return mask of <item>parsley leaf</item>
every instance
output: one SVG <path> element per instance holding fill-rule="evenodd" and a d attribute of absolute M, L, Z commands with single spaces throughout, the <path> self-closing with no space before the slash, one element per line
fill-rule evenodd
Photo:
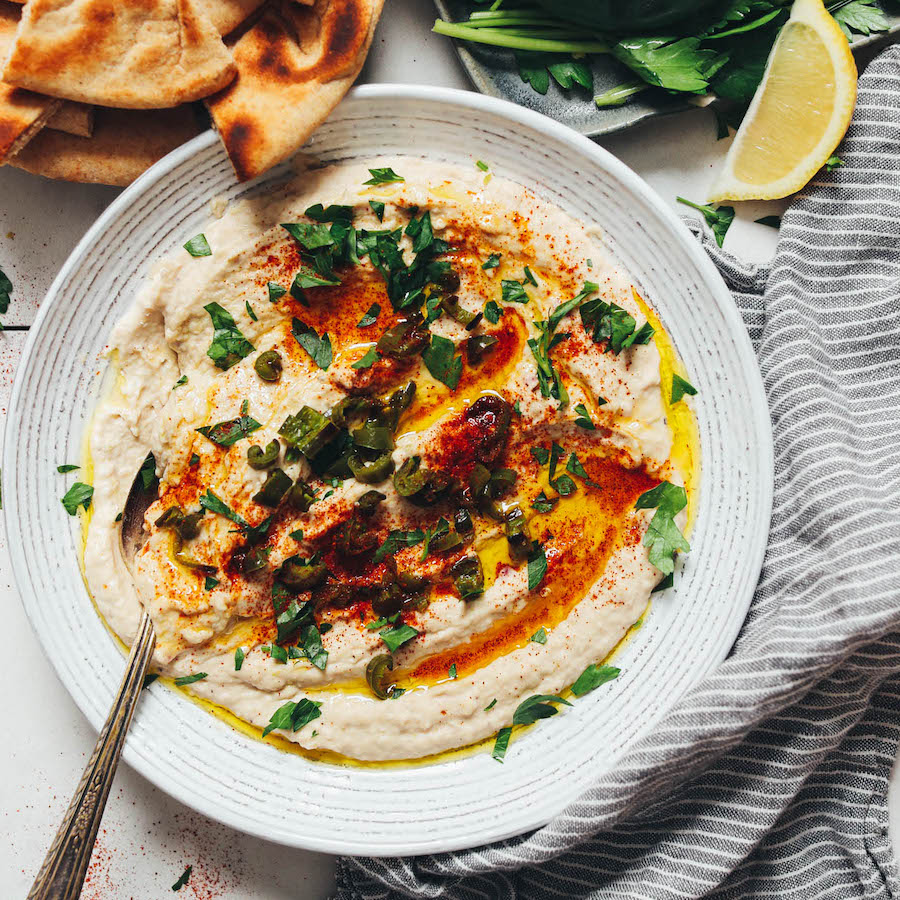
<path fill-rule="evenodd" d="M 540 644 L 546 644 L 547 640 L 547 633 L 545 628 L 541 627 L 531 636 L 530 641 Z"/>
<path fill-rule="evenodd" d="M 758 219 L 754 220 L 755 223 L 760 224 L 777 229 L 780 228 L 781 222 L 781 218 L 776 215 L 768 215 L 770 216 L 765 216 Z"/>
<path fill-rule="evenodd" d="M 304 215 L 313 220 L 319 222 L 348 222 L 352 221 L 353 209 L 350 205 L 329 205 L 326 209 L 320 202 L 311 206 L 304 211 Z"/>
<path fill-rule="evenodd" d="M 549 90 L 550 78 L 546 65 L 546 53 L 515 52 L 515 57 L 521 80 L 529 85 L 538 93 L 544 95 Z"/>
<path fill-rule="evenodd" d="M 838 23 L 848 40 L 853 41 L 853 31 L 866 35 L 886 31 L 888 27 L 888 23 L 882 10 L 871 0 L 852 0 L 832 13 L 834 19 Z"/>
<path fill-rule="evenodd" d="M 496 268 L 500 265 L 501 254 L 495 252 L 490 255 L 481 267 L 484 270 L 488 270 Z"/>
<path fill-rule="evenodd" d="M 205 494 L 200 496 L 199 501 L 201 507 L 209 511 L 223 516 L 243 528 L 249 527 L 246 520 L 231 508 L 208 488 Z"/>
<path fill-rule="evenodd" d="M 578 457 L 576 452 L 572 452 L 569 457 L 566 467 L 567 471 L 583 480 L 587 484 L 594 487 L 600 486 L 590 478 L 587 473 Z"/>
<path fill-rule="evenodd" d="M 271 717 L 269 723 L 262 732 L 263 737 L 267 736 L 270 732 L 276 729 L 290 730 L 296 732 L 305 725 L 321 716 L 320 708 L 321 702 L 311 701 L 306 697 L 297 702 L 289 701 L 277 709 Z"/>
<path fill-rule="evenodd" d="M 517 281 L 505 279 L 501 281 L 502 299 L 505 302 L 514 302 L 524 304 L 528 303 L 530 299 L 527 294 L 522 283 Z"/>
<path fill-rule="evenodd" d="M 182 874 L 172 886 L 172 891 L 177 892 L 183 887 L 188 884 L 189 879 L 192 872 L 192 866 L 188 865 Z"/>
<path fill-rule="evenodd" d="M 615 667 L 606 665 L 598 666 L 591 663 L 578 678 L 571 687 L 572 693 L 577 697 L 581 697 L 605 683 L 614 679 L 619 675 L 621 670 Z"/>
<path fill-rule="evenodd" d="M 299 299 L 302 299 L 302 291 L 309 288 L 324 286 L 336 286 L 342 283 L 335 277 L 330 277 L 318 275 L 312 269 L 302 266 L 296 274 L 291 287 L 291 294 Z"/>
<path fill-rule="evenodd" d="M 649 561 L 665 575 L 674 572 L 674 556 L 679 551 L 689 552 L 690 545 L 675 523 L 674 518 L 687 504 L 685 488 L 667 482 L 663 482 L 640 496 L 635 505 L 635 509 L 656 508 L 656 513 L 651 521 L 643 541 L 644 545 L 649 547 Z"/>
<path fill-rule="evenodd" d="M 438 335 L 432 335 L 430 344 L 422 353 L 423 362 L 430 373 L 433 377 L 447 386 L 451 391 L 457 388 L 462 372 L 463 364 L 461 355 L 456 355 L 456 347 L 453 341 Z"/>
<path fill-rule="evenodd" d="M 669 90 L 703 94 L 709 90 L 709 80 L 723 61 L 717 51 L 700 47 L 700 39 L 696 37 L 687 37 L 677 40 L 665 37 L 637 37 L 623 40 L 612 47 L 612 54 L 649 84 L 659 86 Z"/>
<path fill-rule="evenodd" d="M 540 447 L 530 447 L 530 453 L 540 466 L 546 465 L 550 457 L 550 452 L 546 448 Z"/>
<path fill-rule="evenodd" d="M 178 386 L 182 386 L 188 382 L 188 375 L 182 375 L 175 383 L 172 388 L 174 391 Z"/>
<path fill-rule="evenodd" d="M 214 589 L 220 583 L 219 580 L 209 575 L 207 575 L 204 580 L 204 590 L 208 591 Z"/>
<path fill-rule="evenodd" d="M 235 671 L 239 671 L 241 669 L 246 655 L 244 650 L 240 647 L 235 649 L 234 660 L 234 667 Z"/>
<path fill-rule="evenodd" d="M 203 672 L 199 672 L 190 675 L 178 677 L 179 678 L 174 679 L 174 684 L 178 686 L 185 686 L 202 680 L 208 678 L 208 673 Z"/>
<path fill-rule="evenodd" d="M 651 590 L 651 594 L 674 587 L 674 571 L 666 576 Z"/>
<path fill-rule="evenodd" d="M 237 327 L 234 319 L 229 312 L 216 302 L 204 305 L 204 310 L 209 314 L 214 329 L 213 340 L 207 352 L 209 357 L 218 368 L 226 370 L 253 352 L 255 348 L 243 335 Z"/>
<path fill-rule="evenodd" d="M 257 315 L 250 304 L 249 301 L 245 301 L 245 308 L 248 315 L 251 320 L 255 322 L 258 321 Z"/>
<path fill-rule="evenodd" d="M 323 671 L 325 670 L 328 657 L 328 651 L 324 649 L 321 639 L 321 633 L 315 622 L 302 627 L 301 632 L 301 641 L 305 655 L 314 666 Z"/>
<path fill-rule="evenodd" d="M 246 414 L 242 415 L 235 419 L 221 422 L 211 426 L 203 426 L 195 429 L 215 444 L 224 447 L 231 446 L 239 440 L 248 436 L 255 431 L 262 427 L 260 423 Z"/>
<path fill-rule="evenodd" d="M 704 218 L 712 231 L 718 246 L 722 247 L 727 232 L 735 218 L 735 211 L 733 207 L 729 206 L 714 207 L 708 204 L 703 205 L 695 203 L 678 195 L 677 201 L 702 213 Z"/>
<path fill-rule="evenodd" d="M 598 344 L 605 344 L 605 351 L 617 355 L 624 350 L 636 345 L 648 344 L 655 332 L 648 320 L 640 328 L 636 328 L 636 321 L 625 309 L 612 302 L 607 302 L 598 297 L 583 304 L 579 309 L 583 326 L 591 335 L 592 340 Z"/>
<path fill-rule="evenodd" d="M 494 698 L 484 709 L 485 712 L 489 711 L 495 706 L 497 702 L 497 698 Z"/>
<path fill-rule="evenodd" d="M 453 663 L 449 668 L 448 675 L 450 679 L 457 679 L 457 664 Z"/>
<path fill-rule="evenodd" d="M 207 257 L 213 255 L 210 246 L 204 234 L 200 233 L 192 238 L 182 246 L 192 257 Z"/>
<path fill-rule="evenodd" d="M 492 324 L 497 324 L 504 311 L 495 301 L 492 300 L 487 302 L 484 308 L 484 316 L 485 320 Z"/>
<path fill-rule="evenodd" d="M 695 395 L 698 393 L 696 388 L 691 385 L 688 381 L 677 374 L 674 374 L 673 377 L 671 393 L 671 401 L 673 404 L 678 402 L 682 399 L 684 395 Z"/>
<path fill-rule="evenodd" d="M 535 541 L 528 555 L 527 560 L 528 587 L 529 591 L 535 590 L 543 581 L 547 571 L 547 561 L 545 552 L 543 547 L 539 542 Z"/>
<path fill-rule="evenodd" d="M 846 164 L 840 157 L 833 154 L 824 164 L 827 171 L 830 172 Z"/>
<path fill-rule="evenodd" d="M 373 345 L 359 360 L 351 364 L 351 368 L 359 370 L 370 368 L 378 358 L 376 349 Z"/>
<path fill-rule="evenodd" d="M 369 200 L 369 205 L 376 216 L 379 222 L 383 221 L 385 209 L 385 203 L 377 200 Z"/>
<path fill-rule="evenodd" d="M 551 499 L 547 497 L 544 491 L 542 490 L 532 503 L 532 508 L 541 513 L 551 512 L 558 502 L 558 498 Z"/>
<path fill-rule="evenodd" d="M 592 431 L 595 430 L 595 426 L 590 417 L 590 413 L 589 412 L 583 403 L 575 405 L 575 412 L 579 414 L 575 421 L 576 426 Z"/>
<path fill-rule="evenodd" d="M 315 330 L 304 323 L 298 318 L 294 317 L 292 321 L 292 333 L 297 341 L 307 352 L 318 367 L 323 370 L 328 370 L 333 358 L 331 341 L 327 332 L 319 336 Z"/>
<path fill-rule="evenodd" d="M 372 177 L 363 183 L 365 185 L 377 185 L 405 181 L 404 177 L 400 176 L 389 167 L 383 168 L 368 169 Z"/>
<path fill-rule="evenodd" d="M 572 705 L 570 702 L 557 695 L 549 694 L 538 694 L 530 697 L 520 703 L 513 716 L 513 725 L 530 725 L 539 720 L 551 717 L 557 714 L 558 710 L 554 704 Z"/>
<path fill-rule="evenodd" d="M 12 282 L 0 268 L 0 314 L 4 314 L 8 311 L 11 300 L 11 295 L 13 288 Z"/>
<path fill-rule="evenodd" d="M 551 330 L 555 330 L 558 325 L 563 318 L 584 302 L 590 294 L 595 293 L 599 290 L 599 285 L 592 282 L 585 282 L 580 292 L 573 298 L 557 306 L 550 314 L 548 318 L 548 322 Z"/>
<path fill-rule="evenodd" d="M 77 470 L 81 467 L 77 465 L 67 464 L 62 465 L 57 466 L 57 471 L 62 474 Z"/>
<path fill-rule="evenodd" d="M 287 293 L 287 289 L 274 282 L 267 282 L 268 298 L 271 303 L 277 303 L 278 300 Z"/>
<path fill-rule="evenodd" d="M 79 482 L 75 482 L 66 493 L 61 500 L 62 504 L 67 512 L 71 516 L 75 516 L 79 506 L 82 506 L 86 512 L 90 506 L 94 490 L 92 486 Z"/>
<path fill-rule="evenodd" d="M 373 561 L 376 565 L 382 562 L 386 556 L 393 555 L 399 550 L 405 547 L 415 546 L 423 541 L 425 537 L 424 532 L 418 528 L 411 531 L 393 530 L 388 534 L 385 540 L 376 550 L 373 556 Z"/>
<path fill-rule="evenodd" d="M 475 166 L 482 171 L 487 172 L 489 169 L 489 165 L 481 160 L 476 160 Z"/>
<path fill-rule="evenodd" d="M 390 651 L 392 653 L 417 636 L 419 632 L 410 626 L 405 624 L 399 624 L 390 628 L 382 630 L 379 635 Z"/>
<path fill-rule="evenodd" d="M 375 302 L 369 308 L 359 321 L 356 327 L 363 328 L 368 327 L 375 324 L 381 312 L 381 307 L 379 303 Z"/>
<path fill-rule="evenodd" d="M 557 83 L 564 89 L 570 89 L 577 84 L 589 91 L 593 91 L 593 76 L 589 65 L 583 60 L 577 60 L 573 58 L 548 63 L 547 69 Z"/>
<path fill-rule="evenodd" d="M 492 752 L 492 758 L 502 763 L 506 754 L 512 732 L 512 726 L 507 726 L 500 729 L 497 734 Z"/>

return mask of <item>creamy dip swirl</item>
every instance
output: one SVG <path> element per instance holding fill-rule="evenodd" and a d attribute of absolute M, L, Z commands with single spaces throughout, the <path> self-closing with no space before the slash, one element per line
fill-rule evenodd
<path fill-rule="evenodd" d="M 367 760 L 416 758 L 476 742 L 509 725 L 519 704 L 531 695 L 563 693 L 589 665 L 601 662 L 640 616 L 663 573 L 651 560 L 647 530 L 655 508 L 635 509 L 637 499 L 664 481 L 676 487 L 689 475 L 674 464 L 656 340 L 629 276 L 611 263 L 598 235 L 524 187 L 498 177 L 406 157 L 307 171 L 290 184 L 235 205 L 204 229 L 211 255 L 194 257 L 181 248 L 160 263 L 110 340 L 116 377 L 99 405 L 90 434 L 95 493 L 85 552 L 87 580 L 101 613 L 125 642 L 132 639 L 142 605 L 150 610 L 158 638 L 153 664 L 166 677 L 200 676 L 189 689 L 256 726 L 287 725 L 276 732 L 306 748 Z M 160 496 L 146 515 L 147 539 L 129 572 L 121 553 L 119 517 L 135 472 L 150 451 L 155 461 Z M 391 169 L 405 180 L 370 185 L 370 168 Z M 259 458 L 276 439 L 279 453 L 262 469 Z M 396 260 L 377 233 L 384 232 L 402 258 Z"/>

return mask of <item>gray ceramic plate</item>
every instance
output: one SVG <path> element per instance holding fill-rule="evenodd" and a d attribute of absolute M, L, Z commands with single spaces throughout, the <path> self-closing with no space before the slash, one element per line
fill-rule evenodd
<path fill-rule="evenodd" d="M 651 117 L 679 112 L 692 107 L 682 96 L 672 96 L 661 90 L 648 91 L 633 97 L 622 107 L 598 109 L 584 90 L 577 88 L 565 92 L 553 81 L 546 95 L 539 94 L 520 79 L 512 51 L 454 40 L 457 52 L 475 87 L 482 93 L 508 100 L 551 117 L 585 135 L 595 137 L 620 131 Z M 594 80 L 594 93 L 598 94 L 634 77 L 626 67 L 609 57 L 593 56 L 591 63 Z M 466 19 L 473 6 L 470 0 L 434 0 L 439 13 L 445 21 L 460 21 Z M 889 31 L 868 37 L 860 36 L 852 44 L 854 50 L 882 41 L 890 34 L 900 33 L 900 15 L 885 9 L 885 15 L 889 23 Z M 880 0 L 883 7 L 888 5 L 886 0 Z"/>

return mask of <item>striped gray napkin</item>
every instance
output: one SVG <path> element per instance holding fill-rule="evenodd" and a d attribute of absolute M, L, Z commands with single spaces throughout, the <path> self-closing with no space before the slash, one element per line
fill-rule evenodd
<path fill-rule="evenodd" d="M 786 213 L 773 266 L 747 267 L 699 235 L 734 294 L 760 359 L 775 437 L 775 498 L 770 540 L 754 603 L 730 657 L 685 698 L 608 774 L 545 827 L 524 836 L 468 851 L 403 859 L 341 859 L 338 870 L 338 900 L 411 897 L 462 900 L 542 900 L 554 897 L 646 900 L 713 897 L 886 898 L 899 896 L 900 884 L 887 835 L 886 782 L 900 734 L 900 48 L 890 48 L 862 76 L 856 114 L 839 154 L 845 166 L 819 175 Z"/>

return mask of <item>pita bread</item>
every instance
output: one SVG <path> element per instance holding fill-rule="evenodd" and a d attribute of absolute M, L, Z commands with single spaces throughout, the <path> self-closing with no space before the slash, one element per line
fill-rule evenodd
<path fill-rule="evenodd" d="M 232 32 L 250 17 L 262 4 L 265 0 L 197 0 L 199 8 L 204 11 L 219 34 L 224 36 Z"/>
<path fill-rule="evenodd" d="M 236 40 L 232 49 L 239 74 L 231 85 L 206 103 L 240 181 L 258 176 L 299 149 L 345 95 L 363 65 L 384 0 L 317 0 L 313 6 L 304 6 L 293 0 L 276 0 L 264 9 L 261 18 Z"/>
<path fill-rule="evenodd" d="M 0 162 L 20 149 L 36 134 L 60 105 L 60 101 L 19 88 L 0 83 Z M 4 58 L 14 43 L 20 12 L 19 8 L 9 3 L 0 2 L 0 58 Z"/>
<path fill-rule="evenodd" d="M 56 131 L 45 129 L 33 139 L 15 156 L 8 160 L 8 164 L 35 174 L 68 181 L 99 183 L 123 186 L 130 183 L 152 164 L 200 132 L 193 109 L 190 105 L 172 109 L 144 111 L 97 109 L 93 135 L 89 138 L 75 136 Z"/>
<path fill-rule="evenodd" d="M 62 101 L 61 105 L 47 121 L 45 127 L 84 137 L 90 137 L 93 131 L 94 117 L 94 107 L 71 101 Z"/>
<path fill-rule="evenodd" d="M 24 8 L 15 44 L 1 76 L 6 82 L 53 96 L 98 105 L 129 108 L 171 107 L 207 96 L 227 85 L 236 72 L 230 54 L 206 14 L 191 0 L 30 0 Z"/>

